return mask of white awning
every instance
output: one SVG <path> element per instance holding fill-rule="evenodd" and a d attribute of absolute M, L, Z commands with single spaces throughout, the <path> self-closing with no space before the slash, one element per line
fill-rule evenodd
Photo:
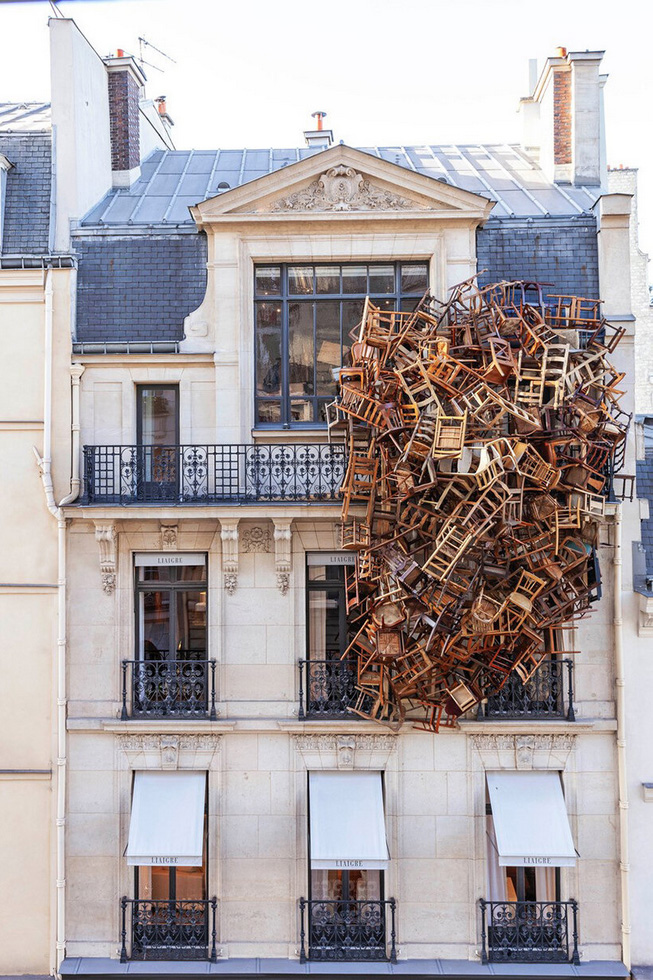
<path fill-rule="evenodd" d="M 381 772 L 315 772 L 309 774 L 311 868 L 316 869 L 384 869 L 388 867 L 389 856 L 385 828 Z"/>
<path fill-rule="evenodd" d="M 126 850 L 127 864 L 132 865 L 202 866 L 206 777 L 204 772 L 179 771 L 169 772 L 152 772 L 136 772 L 135 777 L 128 845 Z"/>
<path fill-rule="evenodd" d="M 545 866 L 558 867 L 575 865 L 576 856 L 559 773 L 555 771 L 501 771 L 487 773 L 487 778 L 500 866 Z"/>

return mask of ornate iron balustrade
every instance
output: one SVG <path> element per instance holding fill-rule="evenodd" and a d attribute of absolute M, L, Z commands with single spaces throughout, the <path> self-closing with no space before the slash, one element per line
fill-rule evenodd
<path fill-rule="evenodd" d="M 300 898 L 300 962 L 304 963 L 308 960 L 335 961 L 377 960 L 397 962 L 395 922 L 396 899 L 360 901 L 352 900 L 307 900 Z"/>
<path fill-rule="evenodd" d="M 570 721 L 575 721 L 573 679 L 573 661 L 569 659 L 544 661 L 527 681 L 523 682 L 515 673 L 511 674 L 500 691 L 478 706 L 478 719 L 519 718 L 531 719 L 564 718 Z"/>
<path fill-rule="evenodd" d="M 346 469 L 346 448 L 342 445 L 299 444 L 152 446 L 84 446 L 84 493 L 82 503 L 120 504 L 151 503 L 187 504 L 330 501 L 339 500 L 339 491 Z"/>
<path fill-rule="evenodd" d="M 326 660 L 299 660 L 299 718 L 342 718 L 354 719 L 359 716 L 355 716 L 347 708 L 354 703 L 356 696 L 356 665 L 352 661 L 339 659 Z M 306 671 L 306 689 L 304 697 L 304 671 Z"/>
<path fill-rule="evenodd" d="M 207 900 L 165 900 L 131 899 L 123 897 L 121 901 L 121 948 L 120 961 L 135 960 L 206 960 L 217 962 L 216 935 L 216 917 L 217 901 L 215 897 Z M 128 918 L 131 930 L 131 953 L 127 954 L 128 936 Z M 131 906 L 131 915 L 127 912 Z"/>
<path fill-rule="evenodd" d="M 216 719 L 215 660 L 196 659 L 204 656 L 203 651 L 177 651 L 177 660 L 122 660 L 122 719 L 155 717 Z"/>
<path fill-rule="evenodd" d="M 482 917 L 481 936 L 481 960 L 485 965 L 489 962 L 540 963 L 571 962 L 578 966 L 580 962 L 578 948 L 578 903 L 574 900 L 563 902 L 489 902 L 480 898 L 479 903 Z"/>

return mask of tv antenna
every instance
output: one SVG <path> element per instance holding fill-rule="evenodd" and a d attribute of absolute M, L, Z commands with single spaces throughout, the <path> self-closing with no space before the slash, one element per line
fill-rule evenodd
<path fill-rule="evenodd" d="M 144 64 L 162 73 L 165 70 L 158 66 L 144 59 L 143 55 L 144 47 L 151 48 L 166 59 L 174 64 L 178 63 L 174 59 L 140 35 L 138 38 L 139 46 L 139 57 L 138 59 L 142 65 Z"/>

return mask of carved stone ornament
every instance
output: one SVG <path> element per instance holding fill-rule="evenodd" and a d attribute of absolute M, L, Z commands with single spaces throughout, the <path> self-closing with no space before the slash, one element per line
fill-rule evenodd
<path fill-rule="evenodd" d="M 101 577 L 103 590 L 106 595 L 112 595 L 115 589 L 116 581 L 116 551 L 117 533 L 114 523 L 95 522 L 95 537 L 99 545 Z"/>
<path fill-rule="evenodd" d="M 151 770 L 208 769 L 215 754 L 219 749 L 222 736 L 217 734 L 208 734 L 190 733 L 186 734 L 121 734 L 117 736 L 118 746 L 124 754 L 130 768 Z"/>
<path fill-rule="evenodd" d="M 352 168 L 341 165 L 330 169 L 307 187 L 292 194 L 274 201 L 269 207 L 260 210 L 274 212 L 302 211 L 335 212 L 387 210 L 433 210 L 422 205 L 375 185 Z"/>
<path fill-rule="evenodd" d="M 288 593 L 290 581 L 292 533 L 291 528 L 292 520 L 274 520 L 275 566 L 277 580 L 277 585 L 283 597 Z"/>
<path fill-rule="evenodd" d="M 242 545 L 242 549 L 244 553 L 269 553 L 271 545 L 271 532 L 268 527 L 254 526 L 244 529 L 241 535 Z"/>
<path fill-rule="evenodd" d="M 371 734 L 343 735 L 311 734 L 293 736 L 296 748 L 303 758 L 303 763 L 309 771 L 317 769 L 362 770 L 383 770 L 387 766 L 390 755 L 397 748 L 397 736 L 388 734 L 375 735 Z"/>
<path fill-rule="evenodd" d="M 229 595 L 233 595 L 237 587 L 238 573 L 239 540 L 238 527 L 238 519 L 233 520 L 226 520 L 221 522 L 222 560 L 223 567 L 224 585 L 226 591 Z"/>
<path fill-rule="evenodd" d="M 653 636 L 653 596 L 639 594 L 639 637 Z"/>
<path fill-rule="evenodd" d="M 178 526 L 175 524 L 160 524 L 160 531 L 161 551 L 176 551 L 178 547 Z"/>
<path fill-rule="evenodd" d="M 545 770 L 550 769 L 564 770 L 569 755 L 575 743 L 576 736 L 572 734 L 537 734 L 533 735 L 517 734 L 471 734 L 472 744 L 480 755 L 485 769 Z"/>

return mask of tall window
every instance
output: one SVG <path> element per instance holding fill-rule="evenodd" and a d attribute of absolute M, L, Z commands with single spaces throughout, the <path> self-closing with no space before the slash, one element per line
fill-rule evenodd
<path fill-rule="evenodd" d="M 325 407 L 336 395 L 334 371 L 341 366 L 351 344 L 350 332 L 361 319 L 365 297 L 369 295 L 374 303 L 384 309 L 412 309 L 428 287 L 428 267 L 426 263 L 398 262 L 387 263 L 257 266 L 255 270 L 256 374 L 256 424 L 262 426 L 314 426 L 326 423 Z"/>
<path fill-rule="evenodd" d="M 179 394 L 177 385 L 137 385 L 137 441 L 138 447 L 137 466 L 138 498 L 152 500 L 173 498 L 177 495 L 179 478 L 178 453 L 177 446 L 179 442 Z"/>
<path fill-rule="evenodd" d="M 176 565 L 137 565 L 137 659 L 147 661 L 202 660 L 206 659 L 206 623 L 207 599 L 206 570 L 203 556 L 198 555 L 188 559 L 181 555 L 182 560 L 195 562 Z"/>

